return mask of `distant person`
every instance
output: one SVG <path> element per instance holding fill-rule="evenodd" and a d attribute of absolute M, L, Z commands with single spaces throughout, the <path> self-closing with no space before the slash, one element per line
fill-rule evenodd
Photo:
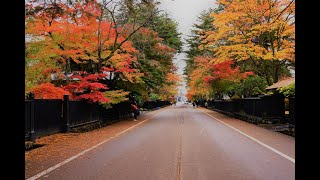
<path fill-rule="evenodd" d="M 192 102 L 193 108 L 195 108 L 195 102 Z"/>
<path fill-rule="evenodd" d="M 136 106 L 133 102 L 131 105 L 131 106 L 133 114 L 134 120 L 135 121 L 137 121 L 137 119 L 138 113 L 139 115 L 137 104 Z"/>
<path fill-rule="evenodd" d="M 208 102 L 206 101 L 204 105 L 205 105 L 205 108 L 208 108 Z"/>

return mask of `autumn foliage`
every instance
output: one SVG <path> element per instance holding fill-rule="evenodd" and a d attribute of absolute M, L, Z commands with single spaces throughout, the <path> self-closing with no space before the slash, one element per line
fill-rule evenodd
<path fill-rule="evenodd" d="M 34 93 L 36 99 L 63 99 L 63 96 L 66 95 L 71 95 L 71 93 L 64 89 L 60 87 L 55 87 L 53 84 L 49 83 L 43 83 L 42 85 L 36 86 L 31 89 L 31 92 Z"/>
<path fill-rule="evenodd" d="M 217 63 L 230 60 L 245 61 L 253 66 L 258 73 L 264 76 L 269 85 L 279 80 L 283 76 L 287 76 L 280 71 L 287 64 L 292 64 L 295 60 L 295 0 L 285 0 L 281 1 L 275 0 L 237 0 L 233 1 L 223 0 L 218 0 L 217 4 L 224 8 L 219 13 L 212 13 L 211 16 L 215 19 L 212 23 L 213 29 L 206 32 L 206 39 L 202 41 L 203 44 L 198 47 L 208 49 L 216 56 L 214 62 Z"/>
<path fill-rule="evenodd" d="M 234 64 L 232 61 L 227 61 L 216 64 L 214 64 L 212 70 L 212 74 L 207 76 L 204 76 L 203 78 L 204 82 L 208 84 L 211 82 L 213 82 L 219 80 L 225 80 L 234 82 L 238 82 L 242 79 L 247 78 L 248 75 L 253 75 L 253 72 L 247 72 L 241 73 L 240 71 L 240 67 L 238 66 L 234 68 L 233 68 L 230 66 Z"/>
<path fill-rule="evenodd" d="M 209 62 L 212 62 L 212 58 L 200 56 L 195 58 L 194 63 L 196 64 L 196 68 L 190 73 L 191 80 L 189 83 L 190 88 L 187 95 L 188 99 L 193 99 L 201 97 L 202 98 L 206 98 L 215 93 L 219 94 L 223 93 L 227 93 L 228 88 L 232 85 L 241 81 L 241 80 L 253 75 L 252 71 L 241 72 L 240 66 L 232 67 L 235 63 L 231 61 L 227 61 L 215 64 Z"/>
<path fill-rule="evenodd" d="M 248 76 L 255 74 L 262 78 L 269 85 L 290 74 L 289 68 L 294 68 L 295 54 L 295 0 L 285 0 L 281 1 L 275 0 L 235 0 L 231 1 L 227 0 L 216 0 L 218 7 L 207 14 L 202 15 L 201 24 L 194 26 L 200 29 L 193 30 L 194 36 L 188 42 L 193 49 L 188 52 L 187 70 L 186 74 L 190 77 L 188 82 L 189 86 L 188 98 L 211 98 L 216 95 L 227 94 L 231 95 L 235 93 L 236 83 L 240 83 Z"/>
<path fill-rule="evenodd" d="M 214 31 L 208 31 L 206 41 L 207 42 L 206 47 L 212 46 L 215 47 L 213 50 L 217 58 L 216 61 L 224 61 L 230 58 L 237 60 L 246 60 L 252 58 L 256 61 L 260 59 L 263 60 L 276 60 L 283 61 L 285 60 L 294 61 L 294 37 L 295 33 L 294 18 L 294 13 L 295 4 L 294 0 L 289 1 L 289 0 L 280 1 L 274 0 L 264 0 L 260 1 L 254 0 L 239 0 L 233 1 L 223 0 L 219 0 L 216 2 L 225 8 L 222 12 L 211 14 L 214 19 L 213 23 Z"/>
<path fill-rule="evenodd" d="M 147 95 L 146 88 L 159 92 L 162 88 L 164 93 L 163 98 L 174 97 L 177 80 L 174 76 L 173 56 L 177 50 L 167 45 L 164 38 L 160 38 L 157 32 L 151 28 L 150 17 L 156 18 L 153 10 L 146 12 L 139 11 L 133 16 L 131 10 L 146 7 L 144 2 L 136 2 L 130 6 L 123 1 L 88 1 L 84 0 L 76 1 L 60 1 L 37 0 L 26 2 L 25 30 L 26 34 L 26 94 L 32 89 L 40 99 L 58 97 L 53 95 L 43 95 L 42 91 L 49 92 L 48 88 L 54 89 L 59 87 L 64 92 L 68 92 L 72 100 L 86 100 L 90 102 L 98 102 L 104 104 L 115 104 L 127 100 L 128 92 L 139 90 L 139 94 Z M 130 11 L 123 10 L 128 6 Z M 116 11 L 113 7 L 121 7 Z"/>
<path fill-rule="evenodd" d="M 107 75 L 103 74 L 92 74 L 86 75 L 86 73 L 84 72 L 80 72 L 79 75 L 74 75 L 70 77 L 74 82 L 71 82 L 63 88 L 65 89 L 72 93 L 72 99 L 77 100 L 87 99 L 90 102 L 99 102 L 104 103 L 110 101 L 105 97 L 103 92 L 100 91 L 102 90 L 106 90 L 108 89 L 106 85 L 99 82 L 98 81 L 102 79 L 107 77 Z M 76 78 L 77 80 L 74 79 Z"/>

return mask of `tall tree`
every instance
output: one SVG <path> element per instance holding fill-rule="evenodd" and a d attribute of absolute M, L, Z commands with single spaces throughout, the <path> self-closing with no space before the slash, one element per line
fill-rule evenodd
<path fill-rule="evenodd" d="M 103 69 L 103 67 L 108 67 L 108 73 L 112 75 L 100 82 L 108 85 L 109 89 L 112 91 L 114 82 L 118 80 L 136 83 L 140 81 L 142 75 L 135 66 L 137 62 L 136 56 L 138 52 L 132 45 L 128 38 L 131 36 L 143 26 L 141 25 L 125 23 L 119 26 L 114 18 L 117 5 L 123 1 L 114 1 L 98 3 L 95 0 L 91 1 L 46 1 L 34 1 L 26 4 L 26 32 L 29 39 L 26 45 L 26 70 L 27 74 L 26 79 L 28 90 L 33 86 L 40 85 L 41 83 L 50 81 L 50 74 L 54 72 L 59 74 L 62 79 L 68 78 L 68 74 L 73 74 L 77 71 L 85 71 L 93 74 Z M 38 76 L 37 81 L 33 80 L 34 76 Z M 50 65 L 49 70 L 43 66 Z M 47 78 L 41 78 L 41 72 L 43 77 Z"/>
<path fill-rule="evenodd" d="M 212 21 L 215 20 L 210 15 L 211 13 L 215 11 L 216 12 L 220 11 L 221 7 L 219 7 L 215 9 L 210 9 L 206 11 L 201 12 L 201 13 L 198 18 L 196 23 L 192 24 L 193 28 L 191 31 L 191 35 L 186 40 L 188 46 L 188 50 L 186 52 L 186 57 L 187 55 L 186 62 L 186 68 L 184 69 L 184 73 L 187 77 L 186 79 L 188 83 L 190 80 L 189 74 L 196 68 L 196 63 L 194 63 L 194 61 L 195 57 L 200 56 L 208 56 L 212 57 L 212 53 L 206 49 L 200 49 L 199 46 L 203 44 L 206 37 L 206 32 L 207 32 L 213 29 Z"/>
<path fill-rule="evenodd" d="M 152 21 L 156 13 L 156 7 L 157 3 L 153 1 L 105 0 L 98 2 L 94 0 L 69 1 L 35 0 L 26 3 L 26 32 L 28 39 L 26 46 L 26 77 L 28 89 L 46 82 L 50 82 L 54 72 L 60 79 L 65 79 L 67 84 L 55 84 L 58 86 L 63 85 L 75 98 L 86 99 L 90 101 L 106 102 L 105 96 L 113 102 L 123 101 L 128 93 L 121 90 L 130 91 L 139 91 L 144 93 L 150 89 L 159 92 L 158 90 L 170 82 L 166 79 L 169 73 L 174 73 L 174 67 L 172 61 L 174 53 L 181 47 L 175 23 L 167 17 L 168 24 L 160 24 L 158 29 L 163 34 L 168 31 L 171 36 L 159 38 L 158 33 L 152 30 Z M 75 74 L 79 74 L 78 81 L 74 81 Z M 142 42 L 138 37 L 147 37 Z M 95 80 L 87 77 L 100 77 Z M 121 98 L 115 94 L 121 94 Z"/>
<path fill-rule="evenodd" d="M 250 61 L 251 65 L 255 67 L 257 74 L 265 78 L 269 85 L 278 80 L 282 76 L 281 71 L 282 67 L 286 66 L 295 60 L 295 12 L 295 0 L 237 0 L 233 1 L 225 0 L 218 0 L 217 3 L 223 7 L 223 11 L 216 13 L 212 13 L 214 31 L 207 32 L 206 44 L 202 47 L 211 49 L 216 57 L 214 61 L 219 62 L 227 61 L 231 59 L 239 61 Z"/>
<path fill-rule="evenodd" d="M 176 69 L 173 64 L 173 57 L 176 50 L 164 44 L 163 39 L 158 37 L 158 33 L 150 29 L 146 28 L 142 28 L 138 33 L 134 35 L 132 41 L 134 42 L 134 46 L 141 52 L 139 55 L 139 68 L 144 75 L 142 78 L 144 83 L 142 86 L 150 93 L 154 93 L 158 94 L 163 92 L 160 90 L 162 86 L 166 86 L 167 80 L 166 78 L 169 73 L 175 73 Z"/>
<path fill-rule="evenodd" d="M 192 71 L 190 75 L 191 79 L 188 85 L 189 85 L 188 98 L 195 100 L 199 98 L 208 99 L 214 97 L 218 99 L 222 98 L 224 94 L 228 94 L 231 98 L 236 92 L 235 86 L 243 79 L 245 79 L 249 76 L 253 75 L 253 73 L 249 71 L 245 72 L 241 72 L 240 66 L 234 67 L 233 66 L 234 63 L 231 61 L 227 61 L 215 64 L 210 62 L 212 58 L 201 56 L 196 56 L 194 63 L 196 64 L 196 68 Z"/>
<path fill-rule="evenodd" d="M 138 56 L 139 61 L 138 66 L 144 76 L 142 77 L 144 84 L 128 85 L 128 87 L 136 89 L 135 91 L 139 90 L 142 93 L 137 93 L 138 97 L 142 97 L 146 100 L 148 99 L 148 95 L 153 94 L 157 97 L 163 99 L 164 89 L 167 89 L 168 84 L 170 84 L 167 80 L 166 76 L 170 73 L 176 73 L 176 69 L 173 65 L 173 55 L 181 50 L 182 44 L 177 28 L 177 23 L 167 16 L 169 15 L 163 13 L 155 6 L 147 6 L 143 4 L 136 4 L 133 7 L 135 12 L 141 12 L 133 15 L 129 8 L 125 7 L 121 7 L 123 12 L 119 19 L 125 19 L 132 22 L 141 22 L 146 20 L 146 14 L 154 14 L 137 33 L 132 36 L 131 40 L 133 43 L 135 48 L 140 52 Z M 172 88 L 177 86 L 169 86 Z M 154 4 L 158 4 L 156 1 Z"/>
<path fill-rule="evenodd" d="M 173 48 L 178 52 L 176 53 L 181 53 L 182 49 L 181 33 L 179 33 L 177 28 L 178 26 L 177 22 L 174 21 L 170 18 L 169 18 L 167 13 L 158 13 L 160 14 L 155 14 L 155 15 L 151 24 L 149 25 L 147 25 L 155 31 L 158 32 L 158 36 L 163 39 L 163 43 L 167 45 L 172 48 Z"/>

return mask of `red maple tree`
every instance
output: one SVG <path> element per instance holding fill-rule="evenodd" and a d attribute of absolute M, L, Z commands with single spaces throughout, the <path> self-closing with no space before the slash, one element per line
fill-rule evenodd
<path fill-rule="evenodd" d="M 107 75 L 102 73 L 98 74 L 89 74 L 85 72 L 79 72 L 77 73 L 79 74 L 70 76 L 71 80 L 71 81 L 68 85 L 64 86 L 64 89 L 72 93 L 71 99 L 78 100 L 82 100 L 84 99 L 91 103 L 96 102 L 100 102 L 102 103 L 110 101 L 108 100 L 110 99 L 106 98 L 103 92 L 104 91 L 108 89 L 106 85 L 99 82 L 99 80 L 104 80 L 102 79 L 107 78 Z"/>
<path fill-rule="evenodd" d="M 35 97 L 35 99 L 63 99 L 63 96 L 66 95 L 71 95 L 71 93 L 60 87 L 57 87 L 50 83 L 44 83 L 38 86 L 33 87 L 30 92 L 34 93 Z"/>

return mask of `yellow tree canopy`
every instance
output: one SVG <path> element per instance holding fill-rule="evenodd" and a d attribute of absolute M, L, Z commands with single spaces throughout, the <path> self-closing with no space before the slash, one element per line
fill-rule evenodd
<path fill-rule="evenodd" d="M 238 61 L 251 59 L 254 60 L 275 60 L 284 61 L 282 60 L 294 61 L 295 47 L 295 0 L 289 0 L 217 0 L 217 3 L 222 6 L 224 10 L 220 12 L 210 14 L 214 18 L 213 25 L 215 30 L 209 31 L 206 34 L 206 39 L 202 42 L 207 44 L 202 48 L 207 48 L 211 49 L 216 57 L 215 60 L 216 63 L 228 60 L 231 58 Z"/>

